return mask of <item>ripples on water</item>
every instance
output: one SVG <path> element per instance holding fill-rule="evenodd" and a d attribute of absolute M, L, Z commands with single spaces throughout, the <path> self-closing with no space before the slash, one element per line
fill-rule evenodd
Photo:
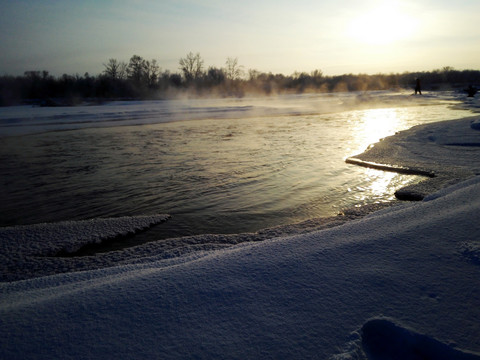
<path fill-rule="evenodd" d="M 81 129 L 3 138 L 0 150 L 2 192 L 0 196 L 1 226 L 76 219 L 160 213 L 167 213 L 173 216 L 167 225 L 156 230 L 156 238 L 203 233 L 232 233 L 245 232 L 317 217 L 335 215 L 340 209 L 357 205 L 392 200 L 395 189 L 418 178 L 348 165 L 344 161 L 345 157 L 362 152 L 370 144 L 384 137 L 417 124 L 468 116 L 465 112 L 450 109 L 447 104 L 436 103 L 428 106 L 393 107 L 329 112 L 284 112 L 274 116 L 266 115 L 219 119 L 205 119 L 141 125 Z M 277 98 L 278 104 L 269 105 L 277 109 L 284 105 Z"/>

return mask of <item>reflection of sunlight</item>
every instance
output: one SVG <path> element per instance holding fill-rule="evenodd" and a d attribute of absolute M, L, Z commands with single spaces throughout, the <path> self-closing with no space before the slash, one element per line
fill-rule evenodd
<path fill-rule="evenodd" d="M 398 116 L 397 109 L 391 108 L 385 109 L 374 109 L 358 111 L 353 120 L 356 131 L 356 149 L 352 149 L 354 154 L 362 152 L 370 145 L 377 142 L 382 138 L 394 134 L 399 127 L 401 120 Z"/>
<path fill-rule="evenodd" d="M 400 174 L 397 173 L 367 168 L 365 171 L 366 181 L 368 185 L 361 188 L 356 188 L 355 190 L 358 194 L 358 200 L 363 203 L 366 200 L 374 200 L 374 202 L 380 202 L 394 200 L 395 196 L 394 194 L 396 190 L 410 184 L 416 183 L 422 181 L 424 178 L 420 176 Z"/>
<path fill-rule="evenodd" d="M 353 125 L 355 137 L 349 150 L 353 156 L 362 153 L 371 145 L 378 142 L 383 138 L 393 135 L 398 131 L 406 128 L 411 115 L 402 108 L 379 108 L 377 109 L 371 109 L 354 111 L 350 113 L 350 120 Z M 410 184 L 418 182 L 425 178 L 418 176 L 408 175 L 368 168 L 363 168 L 362 170 L 358 170 L 362 185 L 348 191 L 355 191 L 356 197 L 360 204 L 367 202 L 378 202 L 387 201 L 395 199 L 394 193 L 398 189 Z"/>
<path fill-rule="evenodd" d="M 378 170 L 368 169 L 367 174 L 369 177 L 373 178 L 372 181 L 369 185 L 369 189 L 372 194 L 378 196 L 384 195 L 388 190 L 391 186 L 391 182 L 398 174 L 391 172 L 383 172 L 379 173 Z"/>

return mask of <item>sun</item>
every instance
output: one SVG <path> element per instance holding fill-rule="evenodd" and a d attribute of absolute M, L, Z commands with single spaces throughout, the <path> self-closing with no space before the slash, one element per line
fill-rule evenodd
<path fill-rule="evenodd" d="M 359 42 L 372 45 L 388 45 L 408 38 L 414 33 L 417 26 L 415 17 L 409 15 L 402 11 L 397 1 L 385 1 L 374 7 L 369 9 L 353 19 L 348 27 L 348 32 L 349 36 Z"/>

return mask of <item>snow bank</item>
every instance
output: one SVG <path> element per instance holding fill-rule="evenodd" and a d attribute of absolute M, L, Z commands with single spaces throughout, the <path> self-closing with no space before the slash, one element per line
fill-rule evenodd
<path fill-rule="evenodd" d="M 350 220 L 362 217 L 368 213 L 387 205 L 385 204 L 374 204 L 354 209 L 335 217 L 311 219 L 300 223 L 285 225 L 262 230 L 255 233 L 198 235 L 154 241 L 142 242 L 135 234 L 143 231 L 166 220 L 168 215 L 129 217 L 83 221 L 72 221 L 53 224 L 39 224 L 0 228 L 0 263 L 0 281 L 15 281 L 61 273 L 97 269 L 126 264 L 144 263 L 170 259 L 195 253 L 197 257 L 204 251 L 210 251 L 224 248 L 246 242 L 257 242 L 283 235 L 304 233 L 340 225 Z"/>
<path fill-rule="evenodd" d="M 454 359 L 478 359 L 479 355 L 470 355 L 460 348 L 480 353 L 480 265 L 464 254 L 463 245 L 480 238 L 480 176 L 450 188 L 425 201 L 387 209 L 333 228 L 295 236 L 274 238 L 258 243 L 248 243 L 217 251 L 162 261 L 149 262 L 94 271 L 71 273 L 11 283 L 1 283 L 0 312 L 0 358 L 26 358 L 160 358 L 164 359 L 193 358 L 366 358 L 366 349 L 371 359 L 378 359 L 382 342 L 375 341 L 377 333 L 385 334 L 392 345 L 407 340 L 415 353 L 418 349 L 429 358 L 448 346 Z M 391 323 L 400 324 L 428 337 L 426 341 L 412 341 L 419 338 L 389 323 L 372 323 L 370 319 L 389 318 Z"/>
<path fill-rule="evenodd" d="M 444 187 L 480 174 L 480 132 L 476 129 L 476 125 L 480 119 L 477 115 L 463 119 L 416 126 L 410 129 L 386 138 L 371 146 L 363 153 L 345 160 L 350 163 L 392 171 L 417 174 L 431 177 L 424 181 L 399 190 L 396 195 L 402 199 L 420 199 Z"/>
<path fill-rule="evenodd" d="M 19 273 L 28 278 L 34 276 L 37 271 L 41 276 L 62 271 L 62 266 L 58 264 L 58 270 L 48 266 L 49 258 L 61 255 L 66 256 L 79 250 L 84 247 L 108 242 L 121 237 L 127 237 L 168 220 L 169 215 L 153 215 L 151 216 L 140 216 L 74 221 L 17 226 L 0 228 L 0 280 L 9 281 L 21 278 Z"/>

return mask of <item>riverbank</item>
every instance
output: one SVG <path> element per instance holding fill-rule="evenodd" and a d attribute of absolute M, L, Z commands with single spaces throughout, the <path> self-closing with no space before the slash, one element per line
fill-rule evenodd
<path fill-rule="evenodd" d="M 47 223 L 12 227 L 0 227 L 0 282 L 10 282 L 72 272 L 97 270 L 116 266 L 159 261 L 227 248 L 242 243 L 249 243 L 263 241 L 277 237 L 298 235 L 339 226 L 349 221 L 361 218 L 373 212 L 394 204 L 384 202 L 344 210 L 336 216 L 311 219 L 297 223 L 268 228 L 252 233 L 228 234 L 207 234 L 178 237 L 153 241 L 149 237 L 142 242 L 143 233 L 149 231 L 154 227 L 163 227 L 169 220 L 169 215 L 141 216 Z"/>
<path fill-rule="evenodd" d="M 372 144 L 365 152 L 346 159 L 347 163 L 389 171 L 421 175 L 427 177 L 424 181 L 398 189 L 396 193 L 397 198 L 408 200 L 421 200 L 426 196 L 445 187 L 462 181 L 480 174 L 480 155 L 479 116 L 472 116 L 467 118 L 417 126 L 384 139 L 376 144 Z"/>

